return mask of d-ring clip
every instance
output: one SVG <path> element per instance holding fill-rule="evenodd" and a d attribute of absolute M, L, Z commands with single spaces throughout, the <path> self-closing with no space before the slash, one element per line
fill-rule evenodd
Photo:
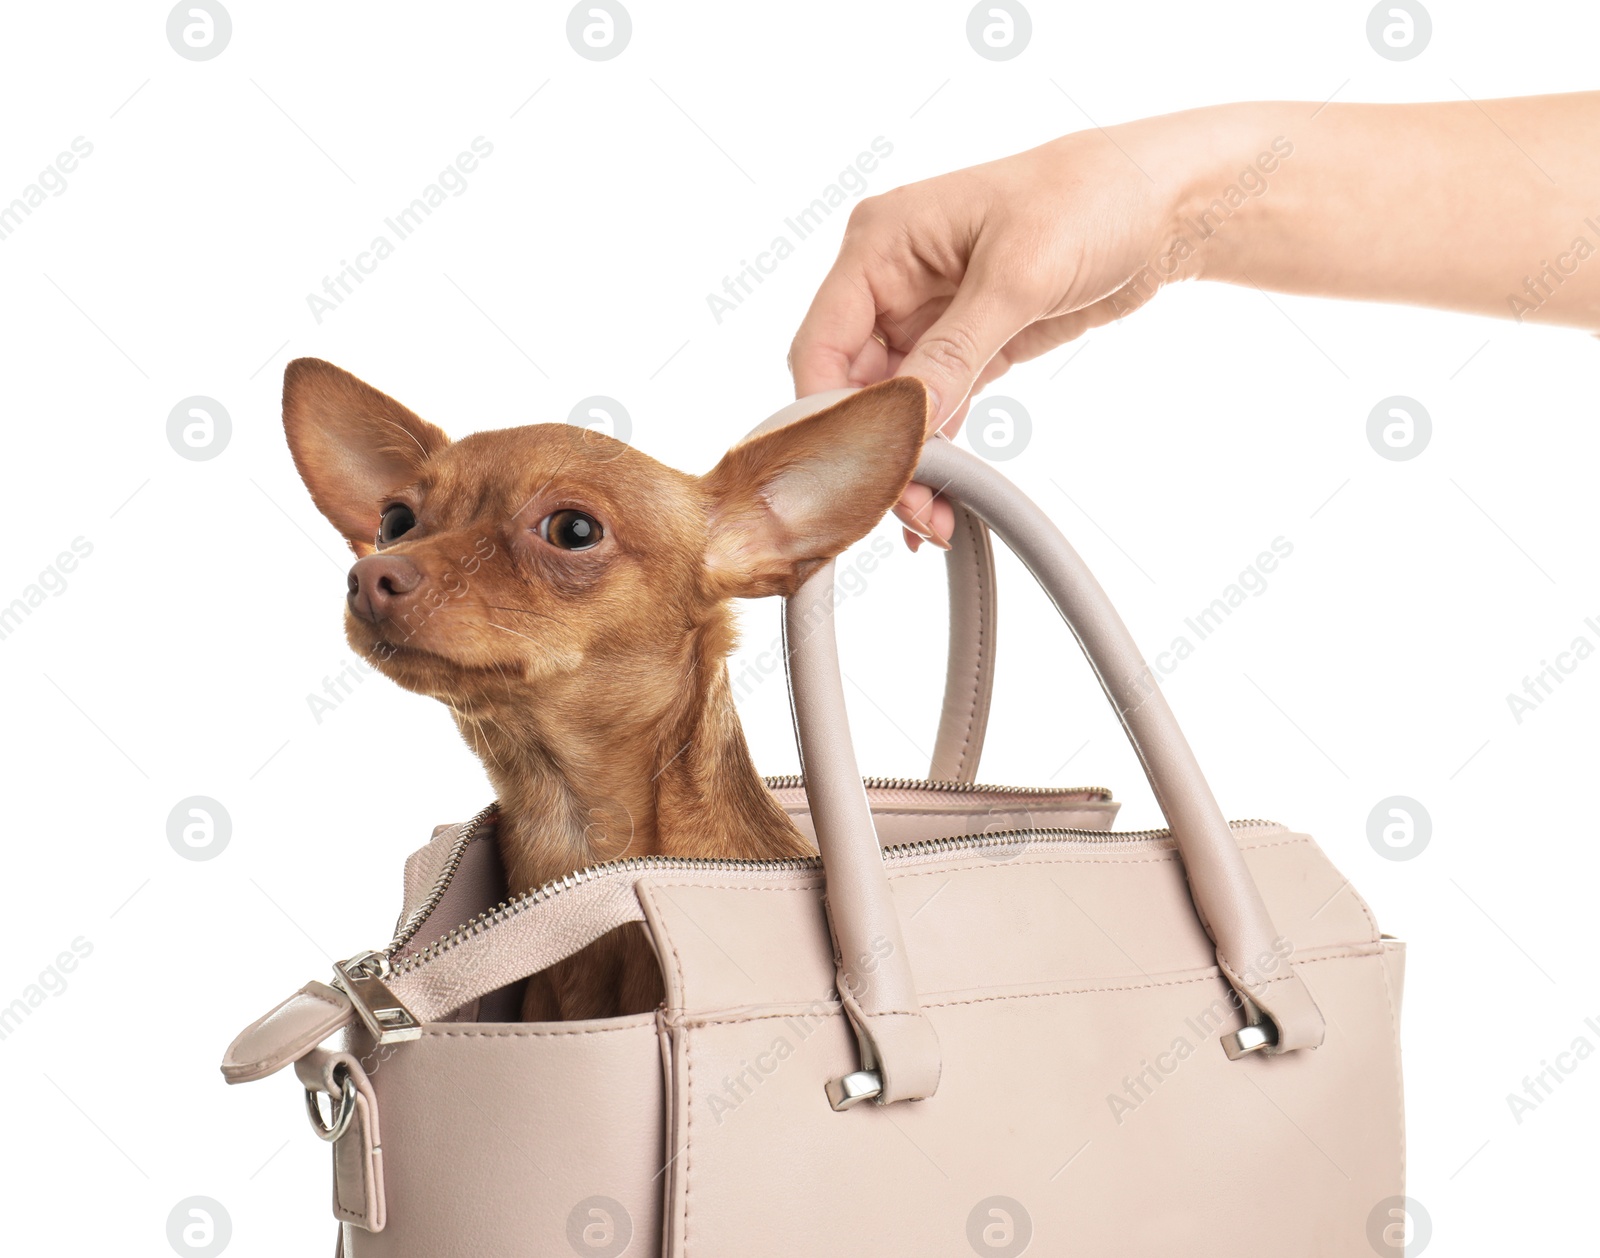
<path fill-rule="evenodd" d="M 305 1098 L 309 1119 L 313 1130 L 320 1139 L 327 1142 L 336 1142 L 347 1132 L 355 1115 L 356 1088 L 348 1071 L 341 1066 L 335 1069 L 335 1078 L 340 1080 L 340 1092 L 331 1125 L 324 1122 L 319 1099 L 321 1092 L 308 1086 L 305 1090 Z"/>

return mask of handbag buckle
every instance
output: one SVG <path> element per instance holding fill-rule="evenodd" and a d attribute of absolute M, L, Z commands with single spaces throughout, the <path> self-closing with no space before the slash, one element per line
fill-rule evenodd
<path fill-rule="evenodd" d="M 877 1098 L 882 1092 L 882 1078 L 878 1070 L 859 1070 L 830 1081 L 824 1087 L 832 1110 L 842 1112 L 861 1102 Z"/>

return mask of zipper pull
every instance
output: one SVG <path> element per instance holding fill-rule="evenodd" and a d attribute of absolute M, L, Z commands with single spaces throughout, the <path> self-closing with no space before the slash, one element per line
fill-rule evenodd
<path fill-rule="evenodd" d="M 344 993 L 365 1026 L 379 1045 L 411 1041 L 420 1038 L 422 1025 L 385 982 L 391 972 L 390 958 L 383 952 L 368 950 L 334 965 L 335 977 L 333 985 Z"/>

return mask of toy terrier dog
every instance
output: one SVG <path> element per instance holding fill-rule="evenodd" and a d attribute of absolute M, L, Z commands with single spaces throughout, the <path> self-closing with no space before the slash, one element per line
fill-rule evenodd
<path fill-rule="evenodd" d="M 792 594 L 807 575 L 865 535 L 900 497 L 916 466 L 929 415 L 928 392 L 915 378 L 896 378 L 862 390 L 819 412 L 736 445 L 704 477 L 681 473 L 604 434 L 562 423 L 475 433 L 456 441 L 387 396 L 327 362 L 300 358 L 286 368 L 282 414 L 293 459 L 316 505 L 359 556 L 349 572 L 345 631 L 353 648 L 399 685 L 445 702 L 498 792 L 497 838 L 510 889 L 517 894 L 587 865 L 634 856 L 776 859 L 812 851 L 755 772 L 733 703 L 725 660 L 736 639 L 731 599 Z M 631 924 L 528 981 L 522 1015 L 529 1021 L 602 1017 L 653 1009 L 661 997 L 658 966 L 640 929 Z"/>

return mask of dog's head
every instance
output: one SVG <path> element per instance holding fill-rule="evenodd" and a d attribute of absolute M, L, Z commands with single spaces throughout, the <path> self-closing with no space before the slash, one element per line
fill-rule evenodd
<path fill-rule="evenodd" d="M 477 433 L 452 442 L 440 429 L 349 374 L 325 362 L 300 358 L 285 371 L 284 422 L 293 458 L 315 502 L 359 556 L 349 573 L 346 621 L 349 642 L 397 683 L 451 702 L 525 700 L 562 677 L 569 702 L 588 677 L 616 703 L 683 685 L 684 644 L 698 637 L 723 653 L 732 644 L 725 604 L 732 598 L 791 593 L 812 570 L 865 535 L 894 503 L 911 477 L 924 436 L 929 400 L 920 381 L 898 378 L 861 391 L 811 416 L 738 444 L 704 477 L 681 473 L 608 436 L 568 424 L 548 424 Z"/>

